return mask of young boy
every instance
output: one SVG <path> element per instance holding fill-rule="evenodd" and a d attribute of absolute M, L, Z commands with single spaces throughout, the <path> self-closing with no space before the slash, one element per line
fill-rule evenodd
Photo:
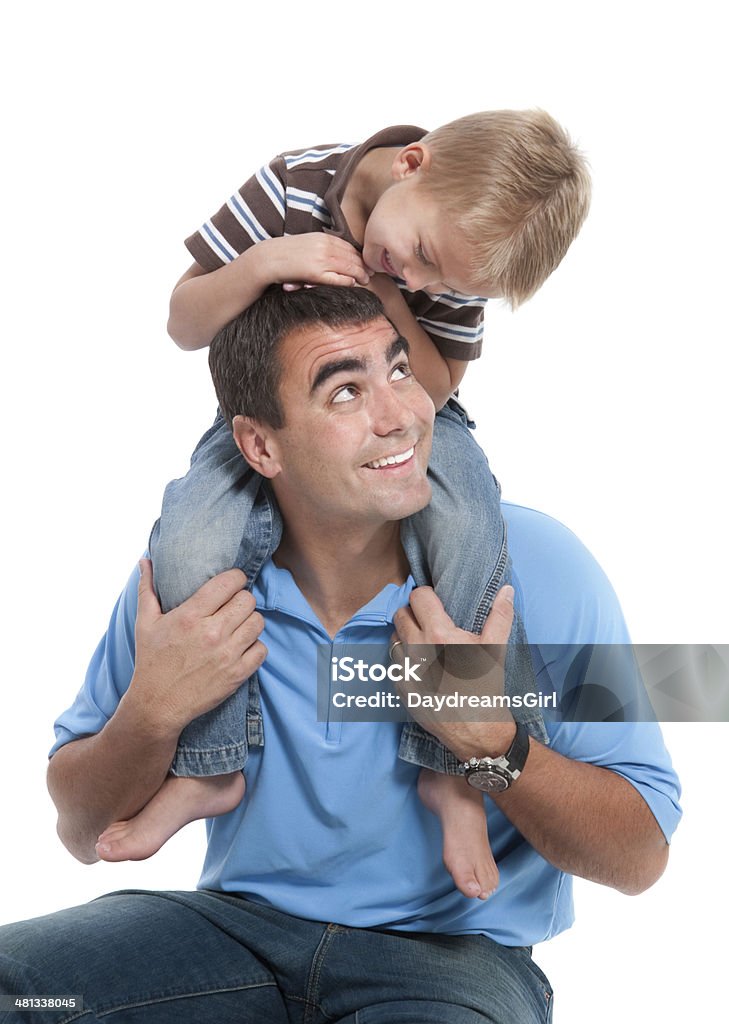
<path fill-rule="evenodd" d="M 430 470 L 433 498 L 427 509 L 403 523 L 402 540 L 417 585 L 433 584 L 450 616 L 461 628 L 478 633 L 509 568 L 497 484 L 471 434 L 466 415 L 452 397 L 470 361 L 480 355 L 484 300 L 504 296 L 514 307 L 531 296 L 558 265 L 581 226 L 589 206 L 589 176 L 583 161 L 561 128 L 544 112 L 497 111 L 470 115 L 428 134 L 414 126 L 385 129 L 358 147 L 335 145 L 282 154 L 254 175 L 186 245 L 196 261 L 173 289 L 168 330 L 180 347 L 191 350 L 208 345 L 220 329 L 276 282 L 286 288 L 320 284 L 369 287 L 381 297 L 388 318 L 409 343 L 411 368 L 438 409 Z M 240 455 L 220 415 L 194 452 L 189 475 L 169 485 L 150 545 L 163 610 L 178 606 L 212 575 L 234 565 L 244 569 L 250 587 L 263 561 L 277 549 L 281 529 L 275 503 Z M 258 684 L 254 675 L 233 697 L 183 731 L 171 775 L 158 794 L 133 820 L 110 826 L 99 839 L 97 852 L 106 861 L 150 857 L 182 824 L 231 810 L 243 796 L 247 742 L 262 742 Z M 499 878 L 488 842 L 482 795 L 465 784 L 454 756 L 412 723 L 405 726 L 399 756 L 420 766 L 419 795 L 443 823 L 445 863 L 464 896 L 488 898 Z M 517 619 L 506 655 L 506 691 L 513 695 L 533 689 L 533 674 L 522 624 Z M 544 743 L 547 734 L 538 713 L 514 713 Z M 410 457 L 392 441 L 373 471 Z M 334 400 L 345 403 L 357 396 L 343 387 Z"/>

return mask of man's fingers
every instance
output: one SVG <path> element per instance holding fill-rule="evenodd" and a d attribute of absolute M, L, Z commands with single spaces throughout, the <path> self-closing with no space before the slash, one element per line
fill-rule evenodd
<path fill-rule="evenodd" d="M 259 639 L 256 642 L 246 649 L 241 658 L 241 679 L 246 680 L 256 671 L 260 668 L 268 654 L 268 649 Z"/>
<path fill-rule="evenodd" d="M 393 617 L 393 624 L 397 632 L 391 643 L 397 638 L 404 643 L 410 643 L 419 642 L 413 637 L 419 637 L 421 633 L 418 623 L 409 606 L 404 606 L 397 611 Z"/>
<path fill-rule="evenodd" d="M 511 631 L 514 615 L 513 599 L 514 595 L 513 587 L 506 585 L 499 590 L 494 601 L 481 633 L 480 639 L 483 644 L 503 645 L 507 644 Z"/>
<path fill-rule="evenodd" d="M 437 645 L 462 642 L 473 642 L 474 636 L 457 628 L 445 610 L 441 601 L 433 589 L 429 587 L 418 587 L 412 591 L 409 606 L 398 610 L 393 620 L 399 639 L 408 644 L 427 643 Z M 479 644 L 504 645 L 508 642 L 514 616 L 513 600 L 514 590 L 510 585 L 506 585 L 498 592 L 479 638 Z"/>
<path fill-rule="evenodd" d="M 256 611 L 255 606 L 252 611 L 246 614 L 232 633 L 232 640 L 241 653 L 253 644 L 263 631 L 265 623 L 264 619 L 260 612 Z"/>
<path fill-rule="evenodd" d="M 256 611 L 256 599 L 249 590 L 238 590 L 215 614 L 215 619 L 220 623 L 222 628 L 232 634 Z"/>
<path fill-rule="evenodd" d="M 187 609 L 193 612 L 198 616 L 209 616 L 213 615 L 229 602 L 231 598 L 244 588 L 247 578 L 245 574 L 239 569 L 230 569 L 215 576 L 202 585 L 187 601 L 180 605 L 180 609 Z"/>
<path fill-rule="evenodd" d="M 410 608 L 417 628 L 410 631 L 411 635 L 402 638 L 411 643 L 423 643 L 427 634 L 427 642 L 431 644 L 441 644 L 453 642 L 454 623 L 445 610 L 440 599 L 431 587 L 418 587 L 412 591 L 410 598 Z"/>

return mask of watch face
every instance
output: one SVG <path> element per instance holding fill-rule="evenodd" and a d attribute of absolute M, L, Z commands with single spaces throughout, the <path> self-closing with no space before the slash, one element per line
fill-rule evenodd
<path fill-rule="evenodd" d="M 503 792 L 509 787 L 510 781 L 506 776 L 492 769 L 486 768 L 478 768 L 467 772 L 466 778 L 469 785 L 478 790 L 488 794 Z"/>

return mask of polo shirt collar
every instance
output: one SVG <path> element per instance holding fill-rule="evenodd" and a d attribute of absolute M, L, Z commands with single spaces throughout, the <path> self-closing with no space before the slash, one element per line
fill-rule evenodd
<path fill-rule="evenodd" d="M 253 588 L 259 611 L 280 612 L 302 620 L 321 629 L 319 621 L 289 570 L 277 567 L 269 558 L 263 566 Z M 416 584 L 410 575 L 404 584 L 388 584 L 352 616 L 350 623 L 382 625 L 391 624 L 396 611 L 408 602 L 411 591 Z"/>

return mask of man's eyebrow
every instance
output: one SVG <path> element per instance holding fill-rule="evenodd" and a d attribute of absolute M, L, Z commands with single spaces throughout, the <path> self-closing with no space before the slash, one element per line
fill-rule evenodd
<path fill-rule="evenodd" d="M 364 371 L 366 368 L 366 361 L 360 358 L 349 357 L 344 359 L 332 361 L 323 365 L 317 373 L 311 386 L 310 393 L 312 394 L 326 382 L 330 378 L 338 373 Z"/>
<path fill-rule="evenodd" d="M 389 363 L 398 355 L 402 353 L 407 356 L 409 356 L 410 350 L 410 346 L 406 338 L 400 335 L 398 335 L 389 346 L 386 352 L 386 361 Z"/>
<path fill-rule="evenodd" d="M 362 372 L 367 369 L 367 361 L 363 359 L 354 357 L 350 357 L 338 360 L 334 360 L 325 364 L 318 370 L 311 387 L 310 394 L 312 394 L 334 375 L 341 373 Z M 389 344 L 385 354 L 385 360 L 389 363 L 401 353 L 409 356 L 410 346 L 406 339 L 399 335 Z"/>

